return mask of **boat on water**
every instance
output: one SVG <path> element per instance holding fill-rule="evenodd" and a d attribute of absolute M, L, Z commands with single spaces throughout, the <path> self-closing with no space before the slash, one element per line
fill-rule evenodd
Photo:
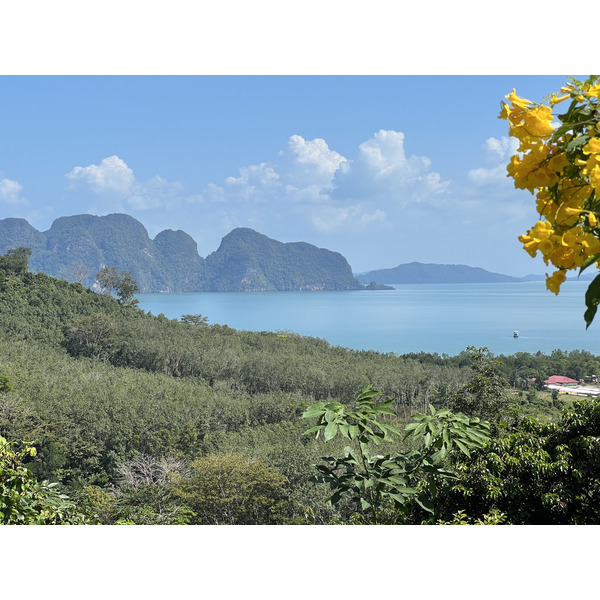
<path fill-rule="evenodd" d="M 513 333 L 513 337 L 516 338 L 520 337 L 519 336 L 519 331 L 517 330 L 516 329 Z"/>

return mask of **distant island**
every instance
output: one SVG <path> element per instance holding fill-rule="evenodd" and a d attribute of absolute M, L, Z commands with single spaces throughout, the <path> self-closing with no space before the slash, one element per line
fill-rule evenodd
<path fill-rule="evenodd" d="M 114 266 L 118 271 L 129 270 L 143 292 L 191 292 L 214 291 L 226 292 L 251 291 L 358 290 L 364 287 L 353 277 L 350 265 L 341 254 L 302 242 L 284 243 L 269 238 L 249 228 L 236 228 L 223 238 L 218 249 L 203 259 L 198 253 L 196 242 L 184 231 L 163 230 L 152 241 L 143 225 L 131 216 L 123 214 L 111 214 L 105 216 L 79 215 L 57 218 L 47 232 L 39 232 L 24 219 L 10 218 L 0 220 L 0 255 L 12 248 L 23 246 L 31 248 L 30 270 L 70 281 L 78 281 L 88 287 L 93 287 L 96 273 L 105 266 Z"/>
<path fill-rule="evenodd" d="M 370 281 L 369 284 L 365 285 L 364 289 L 367 290 L 391 290 L 396 289 L 391 286 L 385 284 L 381 284 L 377 283 L 374 281 Z"/>
<path fill-rule="evenodd" d="M 526 280 L 526 278 L 519 278 L 487 271 L 481 268 L 462 265 L 431 264 L 415 262 L 401 264 L 394 268 L 375 270 L 356 275 L 357 280 L 365 285 L 375 281 L 387 284 L 422 284 L 433 283 L 437 284 L 448 283 L 497 283 L 518 282 Z"/>

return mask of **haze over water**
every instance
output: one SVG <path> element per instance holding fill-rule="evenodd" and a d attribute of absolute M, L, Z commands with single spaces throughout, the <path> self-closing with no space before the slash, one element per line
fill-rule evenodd
<path fill-rule="evenodd" d="M 555 349 L 568 350 L 582 349 L 600 355 L 600 316 L 586 332 L 583 316 L 585 291 L 590 282 L 569 281 L 564 284 L 558 297 L 546 290 L 544 282 L 485 284 L 444 284 L 398 285 L 389 291 L 223 293 L 139 294 L 140 308 L 155 315 L 162 313 L 169 318 L 178 319 L 184 314 L 203 314 L 210 324 L 228 325 L 239 330 L 264 331 L 289 330 L 304 336 L 321 337 L 332 344 L 359 350 L 371 350 L 401 354 L 420 351 L 452 355 L 458 354 L 468 346 L 487 347 L 493 354 L 513 354 L 517 352 L 551 352 Z M 520 332 L 518 339 L 513 337 L 514 329 Z"/>

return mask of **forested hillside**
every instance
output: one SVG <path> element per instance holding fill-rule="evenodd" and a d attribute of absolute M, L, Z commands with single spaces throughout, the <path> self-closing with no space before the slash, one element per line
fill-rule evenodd
<path fill-rule="evenodd" d="M 487 479 L 491 489 L 511 473 L 492 473 L 493 452 L 513 453 L 513 436 L 544 449 L 551 463 L 555 444 L 581 444 L 580 433 L 565 426 L 535 425 L 529 414 L 559 423 L 564 402 L 528 390 L 530 377 L 547 369 L 598 369 L 598 358 L 584 353 L 510 357 L 501 366 L 484 351 L 470 349 L 455 358 L 423 354 L 405 356 L 348 350 L 287 332 L 245 332 L 218 325 L 208 326 L 199 315 L 186 315 L 179 321 L 153 316 L 82 286 L 28 271 L 28 252 L 22 249 L 0 257 L 0 439 L 0 522 L 36 522 L 252 524 L 381 522 L 414 523 L 461 519 L 517 522 L 554 519 L 550 522 L 591 522 L 597 513 L 581 507 L 576 486 L 569 490 L 552 481 L 553 502 L 573 506 L 573 511 L 551 509 L 542 501 L 527 514 L 514 491 L 486 496 L 481 487 Z M 337 479 L 324 476 L 322 456 L 343 458 L 348 443 L 367 452 L 383 440 L 377 451 L 402 465 L 403 473 L 377 470 L 384 489 L 379 498 L 363 495 L 365 478 L 358 465 L 351 467 L 362 482 L 344 495 Z M 452 410 L 449 416 L 441 410 L 431 423 L 443 423 L 424 439 L 416 429 L 408 439 L 392 433 L 430 412 L 429 405 Z M 490 421 L 491 443 L 483 445 L 478 420 Z M 324 438 L 304 434 L 321 414 Z M 600 480 L 591 463 L 584 468 L 587 485 L 594 487 Z M 595 437 L 595 404 L 582 422 Z M 543 468 L 536 463 L 526 468 L 536 470 L 536 490 L 543 488 Z M 359 437 L 378 430 L 378 422 L 390 430 L 379 439 Z M 356 396 L 368 385 L 378 392 L 357 403 Z M 33 494 L 14 495 L 16 477 Z M 367 407 L 389 397 L 388 411 Z M 365 463 L 374 469 L 380 460 L 373 451 Z M 328 503 L 332 491 L 314 476 L 341 492 Z M 54 488 L 43 487 L 44 479 L 59 484 Z M 436 498 L 427 497 L 436 479 Z M 573 461 L 561 450 L 564 465 Z M 46 508 L 32 509 L 34 499 Z M 66 492 L 68 500 L 55 495 Z"/>

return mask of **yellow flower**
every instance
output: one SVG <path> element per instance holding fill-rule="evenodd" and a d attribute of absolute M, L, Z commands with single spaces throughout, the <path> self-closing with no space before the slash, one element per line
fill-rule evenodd
<path fill-rule="evenodd" d="M 524 126 L 530 135 L 537 137 L 545 137 L 550 135 L 554 132 L 554 128 L 551 124 L 552 119 L 552 115 L 550 107 L 545 106 L 541 106 L 531 110 L 524 115 Z"/>
<path fill-rule="evenodd" d="M 528 233 L 534 240 L 540 241 L 549 238 L 554 232 L 552 226 L 549 222 L 545 221 L 538 221 L 534 226 Z"/>
<path fill-rule="evenodd" d="M 591 187 L 595 190 L 597 195 L 600 195 L 600 165 L 596 165 L 592 170 L 590 174 L 590 183 Z"/>
<path fill-rule="evenodd" d="M 595 228 L 598 224 L 597 218 L 595 214 L 596 213 L 590 212 L 588 214 L 588 222 L 590 227 Z"/>
<path fill-rule="evenodd" d="M 526 187 L 531 191 L 536 188 L 549 187 L 558 181 L 558 177 L 555 172 L 550 170 L 546 164 L 528 174 L 526 178 L 527 183 Z"/>
<path fill-rule="evenodd" d="M 600 83 L 596 83 L 595 85 L 589 87 L 586 91 L 586 95 L 588 98 L 592 97 L 596 97 L 596 98 L 600 97 Z"/>
<path fill-rule="evenodd" d="M 500 119 L 509 119 L 511 112 L 509 105 L 502 101 L 501 106 L 501 111 L 498 117 Z"/>
<path fill-rule="evenodd" d="M 576 224 L 579 220 L 580 215 L 583 209 L 581 202 L 576 198 L 574 198 L 562 203 L 559 207 L 555 218 L 557 223 L 564 226 L 570 227 Z"/>
<path fill-rule="evenodd" d="M 600 137 L 595 137 L 590 139 L 588 143 L 582 149 L 583 153 L 587 155 L 592 154 L 596 154 L 600 153 Z"/>
<path fill-rule="evenodd" d="M 576 253 L 574 249 L 570 247 L 566 246 L 560 246 L 554 250 L 550 256 L 550 260 L 554 266 L 565 269 L 569 269 L 574 266 Z"/>
<path fill-rule="evenodd" d="M 570 164 L 568 159 L 565 153 L 561 152 L 551 158 L 548 164 L 548 168 L 553 171 L 558 173 L 562 172 L 563 169 Z"/>
<path fill-rule="evenodd" d="M 536 204 L 538 213 L 549 221 L 551 222 L 555 221 L 555 218 L 558 207 L 554 202 L 547 190 L 543 189 L 538 192 L 537 197 Z"/>
<path fill-rule="evenodd" d="M 511 93 L 506 96 L 507 100 L 509 100 L 515 107 L 519 108 L 524 109 L 530 106 L 532 102 L 526 99 L 521 98 L 516 95 L 516 91 L 514 88 Z"/>
<path fill-rule="evenodd" d="M 585 257 L 593 256 L 600 253 L 600 240 L 592 233 L 586 231 L 581 242 Z"/>
<path fill-rule="evenodd" d="M 561 284 L 566 280 L 566 274 L 564 270 L 555 271 L 550 277 L 546 272 L 546 288 L 558 296 Z"/>
<path fill-rule="evenodd" d="M 552 93 L 550 103 L 553 106 L 561 102 L 570 97 L 570 95 L 566 94 L 558 98 L 556 93 Z"/>
<path fill-rule="evenodd" d="M 518 238 L 523 244 L 525 249 L 532 257 L 536 256 L 538 248 L 544 243 L 544 251 L 541 252 L 545 256 L 553 250 L 556 244 L 549 239 L 555 233 L 550 223 L 546 221 L 538 221 L 527 233 L 522 235 Z"/>

